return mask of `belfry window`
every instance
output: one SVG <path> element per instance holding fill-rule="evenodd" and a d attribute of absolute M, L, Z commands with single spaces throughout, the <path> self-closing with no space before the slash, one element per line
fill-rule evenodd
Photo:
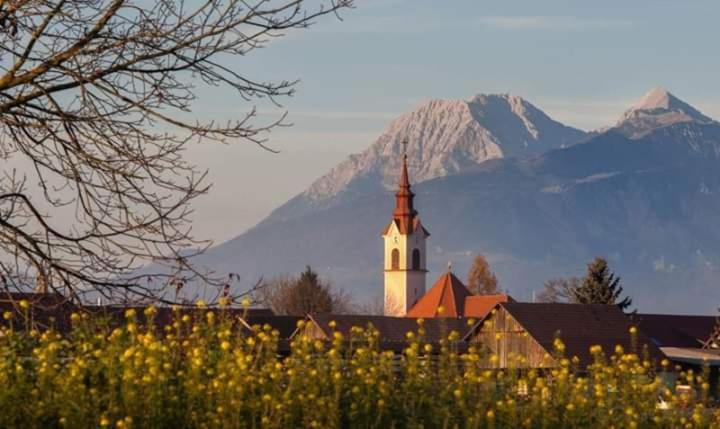
<path fill-rule="evenodd" d="M 399 250 L 396 248 L 392 250 L 391 255 L 391 269 L 395 270 L 399 270 L 400 260 L 400 255 Z"/>
<path fill-rule="evenodd" d="M 419 249 L 413 249 L 412 256 L 412 269 L 415 270 L 420 270 L 421 268 L 421 260 L 420 253 Z"/>

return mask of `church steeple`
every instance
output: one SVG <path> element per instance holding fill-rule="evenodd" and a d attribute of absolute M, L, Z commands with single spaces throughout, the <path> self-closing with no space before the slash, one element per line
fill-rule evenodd
<path fill-rule="evenodd" d="M 411 189 L 407 165 L 407 139 L 403 143 L 403 151 L 399 184 L 395 196 L 395 207 L 392 220 L 386 228 L 383 234 L 385 246 L 385 262 L 384 267 L 385 289 L 385 315 L 404 316 L 407 312 L 425 292 L 426 262 L 426 238 L 430 235 L 422 225 L 417 212 L 414 207 L 414 195 Z"/>
<path fill-rule="evenodd" d="M 417 214 L 413 204 L 414 197 L 409 180 L 407 165 L 407 139 L 402 142 L 404 148 L 403 153 L 400 179 L 398 189 L 396 193 L 396 206 L 393 215 L 394 219 L 403 233 L 408 233 L 412 232 L 414 221 Z"/>

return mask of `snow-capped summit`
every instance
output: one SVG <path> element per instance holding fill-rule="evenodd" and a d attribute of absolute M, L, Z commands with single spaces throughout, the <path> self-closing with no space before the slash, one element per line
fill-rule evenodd
<path fill-rule="evenodd" d="M 557 147 L 567 146 L 582 140 L 586 135 L 583 131 L 568 127 L 553 120 L 526 100 L 510 94 L 478 94 L 469 101 L 459 100 L 432 100 L 421 105 L 413 111 L 402 115 L 393 121 L 382 135 L 366 151 L 351 156 L 313 184 L 303 195 L 313 201 L 322 201 L 337 195 L 346 190 L 365 191 L 381 186 L 386 189 L 393 189 L 397 180 L 398 165 L 403 149 L 402 141 L 408 138 L 409 144 L 407 149 L 409 170 L 414 183 L 462 172 L 485 161 L 510 156 L 522 156 L 535 154 Z"/>
<path fill-rule="evenodd" d="M 678 98 L 663 88 L 657 87 L 647 93 L 628 110 L 623 115 L 616 125 L 614 129 L 632 138 L 639 138 L 656 129 L 684 122 L 692 122 L 706 124 L 715 122 L 714 120 L 706 116 L 693 107 Z"/>

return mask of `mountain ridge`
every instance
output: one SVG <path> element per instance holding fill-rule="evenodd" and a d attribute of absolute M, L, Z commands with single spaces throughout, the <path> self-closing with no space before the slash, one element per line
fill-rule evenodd
<path fill-rule="evenodd" d="M 720 229 L 713 220 L 720 211 L 720 124 L 699 118 L 668 123 L 649 122 L 642 135 L 629 134 L 616 127 L 573 145 L 548 144 L 549 150 L 473 161 L 454 172 L 419 181 L 410 168 L 417 208 L 432 236 L 429 243 L 429 283 L 451 260 L 460 273 L 467 268 L 474 253 L 486 254 L 502 283 L 518 300 L 530 299 L 532 291 L 539 291 L 544 280 L 556 276 L 580 275 L 585 263 L 594 256 L 606 256 L 642 309 L 689 312 L 693 295 L 706 294 L 707 311 L 712 300 L 720 300 L 720 292 L 712 288 L 720 263 Z M 250 278 L 300 271 L 307 263 L 360 299 L 382 293 L 380 232 L 392 212 L 392 190 L 383 184 L 380 168 L 372 175 L 358 176 L 369 183 L 358 187 L 354 176 L 343 189 L 328 198 L 313 200 L 300 193 L 246 233 L 213 248 L 195 262 L 212 267 L 215 272 L 239 272 Z M 518 119 L 509 130 L 532 136 L 534 128 L 522 122 L 516 111 L 527 108 L 506 96 L 501 113 Z M 498 103 L 497 98 L 486 102 L 476 96 L 481 119 L 496 122 L 487 104 Z M 639 102 L 646 115 L 665 115 L 666 109 Z M 541 122 L 527 109 L 521 114 L 532 124 Z M 462 117 L 465 124 L 472 124 L 467 115 L 453 115 L 450 124 Z M 461 104 L 439 106 L 450 114 Z M 385 142 L 391 157 L 401 150 Z M 502 135 L 502 128 L 494 127 L 494 136 Z M 436 113 L 438 105 L 427 107 Z M 655 106 L 665 101 L 654 99 Z"/>
<path fill-rule="evenodd" d="M 402 142 L 406 139 L 410 140 L 407 150 L 410 173 L 417 182 L 457 173 L 488 160 L 510 156 L 525 156 L 539 153 L 553 147 L 572 144 L 583 139 L 586 133 L 553 120 L 526 100 L 510 94 L 478 94 L 468 101 L 435 99 L 422 104 L 415 109 L 396 118 L 370 147 L 361 153 L 351 155 L 328 173 L 317 180 L 303 194 L 310 202 L 321 203 L 345 191 L 371 191 L 379 189 L 391 189 L 397 178 L 400 155 L 403 151 Z"/>

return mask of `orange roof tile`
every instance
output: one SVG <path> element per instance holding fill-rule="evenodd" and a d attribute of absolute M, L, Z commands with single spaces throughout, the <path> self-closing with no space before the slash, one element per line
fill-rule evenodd
<path fill-rule="evenodd" d="M 469 291 L 461 281 L 455 276 L 451 272 L 447 272 L 440 277 L 433 286 L 410 310 L 407 314 L 407 317 L 423 318 L 444 317 L 462 317 L 466 298 L 471 295 Z M 440 315 L 438 310 L 441 305 L 445 309 Z"/>
<path fill-rule="evenodd" d="M 509 295 L 503 294 L 498 294 L 494 295 L 475 295 L 466 297 L 463 317 L 484 318 L 499 302 L 515 302 Z"/>

